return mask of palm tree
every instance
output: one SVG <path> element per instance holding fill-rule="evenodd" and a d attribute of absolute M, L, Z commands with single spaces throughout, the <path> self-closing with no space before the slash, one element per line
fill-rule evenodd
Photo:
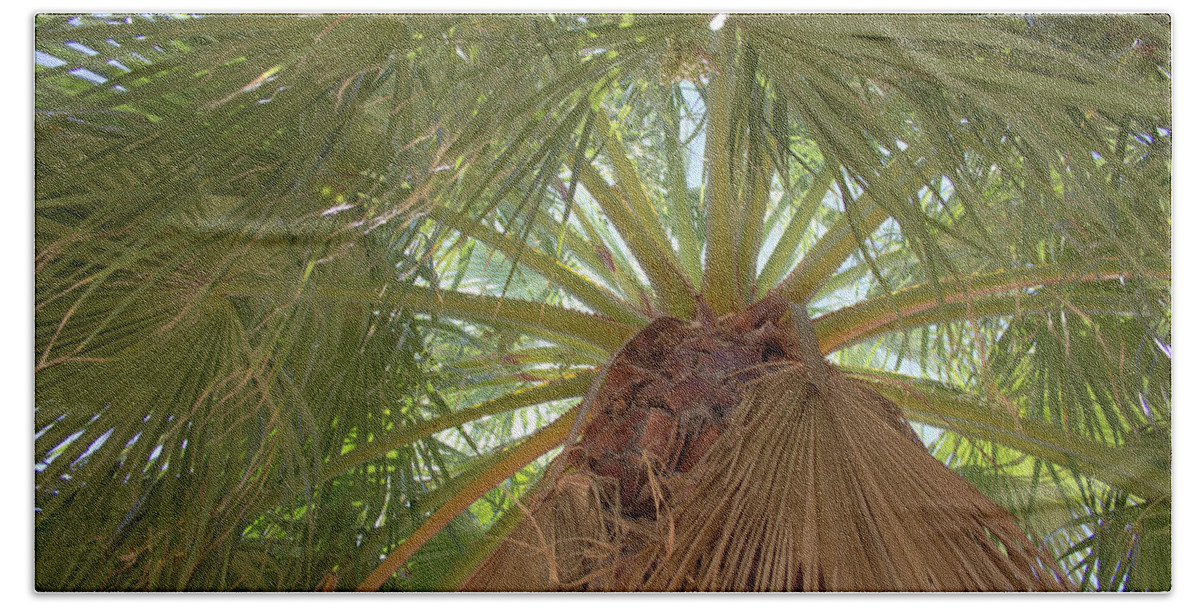
<path fill-rule="evenodd" d="M 713 15 L 43 16 L 36 20 L 35 544 L 38 589 L 266 590 L 515 588 L 606 589 L 1166 589 L 1170 587 L 1170 23 L 1165 16 Z"/>

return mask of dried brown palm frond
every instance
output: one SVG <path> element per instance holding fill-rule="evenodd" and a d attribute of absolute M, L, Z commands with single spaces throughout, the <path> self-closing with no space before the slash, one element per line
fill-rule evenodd
<path fill-rule="evenodd" d="M 596 477 L 588 473 L 570 472 L 551 479 L 543 489 L 535 495 L 530 504 L 521 506 L 524 517 L 474 573 L 459 588 L 463 591 L 538 591 L 584 589 L 591 587 L 611 588 L 613 569 L 625 540 L 639 535 L 632 529 L 640 529 L 640 536 L 654 538 L 654 528 L 634 521 L 627 521 L 610 505 L 617 504 L 612 497 L 618 490 L 611 480 Z"/>
<path fill-rule="evenodd" d="M 675 550 L 663 550 L 645 571 L 630 576 L 618 585 L 645 590 L 750 590 L 937 591 L 1068 590 L 1071 586 L 1050 557 L 1031 542 L 1007 512 L 933 458 L 895 425 L 886 399 L 833 371 L 820 383 L 798 366 L 768 375 L 749 386 L 740 406 L 732 413 L 729 428 L 690 475 L 690 491 L 676 493 L 677 500 L 689 496 L 675 516 Z"/>

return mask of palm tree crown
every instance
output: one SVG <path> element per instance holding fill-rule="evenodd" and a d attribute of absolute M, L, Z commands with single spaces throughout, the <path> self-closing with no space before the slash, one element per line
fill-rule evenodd
<path fill-rule="evenodd" d="M 898 405 L 928 452 L 993 501 L 1082 589 L 1165 589 L 1170 587 L 1170 211 L 1171 129 L 1170 23 L 1165 16 L 687 15 L 39 16 L 36 23 L 35 533 L 38 589 L 441 589 L 458 587 L 524 518 L 550 459 L 578 436 L 577 405 L 627 341 L 657 319 L 730 319 L 773 297 L 811 312 L 814 343 L 843 378 Z M 737 418 L 766 436 L 791 414 Z M 825 446 L 855 436 L 825 425 Z"/>

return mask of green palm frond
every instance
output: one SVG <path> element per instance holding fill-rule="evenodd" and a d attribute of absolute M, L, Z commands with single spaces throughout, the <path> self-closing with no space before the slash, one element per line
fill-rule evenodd
<path fill-rule="evenodd" d="M 686 319 L 738 311 L 775 292 L 815 313 L 815 332 L 830 359 L 901 406 L 935 456 L 1011 513 L 1084 590 L 1170 588 L 1172 24 L 1164 15 L 730 15 L 718 29 L 711 15 L 264 15 L 38 16 L 35 21 L 35 499 L 36 587 L 45 590 L 191 590 L 436 589 L 462 582 L 514 525 L 597 373 L 626 339 L 659 315 Z"/>

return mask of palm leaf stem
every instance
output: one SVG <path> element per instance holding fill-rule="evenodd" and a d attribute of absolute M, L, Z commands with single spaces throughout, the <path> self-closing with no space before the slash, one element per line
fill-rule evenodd
<path fill-rule="evenodd" d="M 369 443 L 362 445 L 327 462 L 321 469 L 320 479 L 325 482 L 350 469 L 383 457 L 389 452 L 443 430 L 459 426 L 478 419 L 503 413 L 537 404 L 582 396 L 590 384 L 595 373 L 590 370 L 527 388 L 523 388 L 511 393 L 403 428 L 393 435 L 376 437 Z"/>
<path fill-rule="evenodd" d="M 775 245 L 757 280 L 758 291 L 764 293 L 780 283 L 797 253 L 802 238 L 809 228 L 825 195 L 829 192 L 832 181 L 831 170 L 824 165 L 813 178 L 798 206 L 794 211 L 780 238 Z"/>
<path fill-rule="evenodd" d="M 900 406 L 908 419 L 951 430 L 962 435 L 1000 443 L 1068 469 L 1074 469 L 1085 475 L 1144 498 L 1152 499 L 1171 495 L 1170 470 L 1161 468 L 1146 450 L 1127 446 L 1115 446 L 1075 435 L 1042 421 L 1020 418 L 987 407 L 966 395 L 941 386 L 896 374 L 862 369 L 845 369 L 851 376 L 869 383 L 876 390 Z"/>
<path fill-rule="evenodd" d="M 575 272 L 550 256 L 528 245 L 524 242 L 505 235 L 481 222 L 473 221 L 461 214 L 439 207 L 433 207 L 429 213 L 431 218 L 504 253 L 509 259 L 525 265 L 578 298 L 592 310 L 621 322 L 633 325 L 644 324 L 647 320 L 644 315 L 633 309 L 622 299 Z"/>
<path fill-rule="evenodd" d="M 566 339 L 584 348 L 595 350 L 603 355 L 620 346 L 636 327 L 598 315 L 527 300 L 486 295 L 473 295 L 461 292 L 414 286 L 388 295 L 377 286 L 344 282 L 339 284 L 324 284 L 310 286 L 314 298 L 356 302 L 378 302 L 380 306 L 409 307 L 433 314 L 494 325 L 513 326 L 533 335 L 549 336 L 553 339 Z M 218 286 L 214 291 L 225 296 L 245 296 L 276 298 L 287 295 L 279 289 L 269 285 L 230 282 Z"/>
<path fill-rule="evenodd" d="M 813 320 L 823 353 L 829 353 L 872 336 L 940 321 L 1019 313 L 1023 310 L 1036 310 L 1061 304 L 1062 299 L 1052 294 L 1016 294 L 1009 296 L 998 295 L 1008 291 L 1079 282 L 1096 282 L 1134 279 L 1144 275 L 1128 272 L 1122 263 L 1110 260 L 1092 260 L 1085 263 L 1055 263 L 996 272 L 964 279 L 959 290 L 951 290 L 940 284 L 925 283 L 832 312 Z M 1127 311 L 1128 304 L 1117 298 L 1105 298 L 1098 303 L 1098 310 Z M 1169 280 L 1171 271 L 1163 269 L 1152 273 L 1149 278 Z"/>
<path fill-rule="evenodd" d="M 491 467 L 479 474 L 460 491 L 451 497 L 398 546 L 390 552 L 383 562 L 358 585 L 357 591 L 376 591 L 389 578 L 422 546 L 461 512 L 486 492 L 512 474 L 562 442 L 567 436 L 574 417 L 569 413 L 560 417 L 554 422 L 538 431 L 517 446 L 507 451 L 503 457 Z"/>
<path fill-rule="evenodd" d="M 612 221 L 618 232 L 633 253 L 636 260 L 646 274 L 654 291 L 661 299 L 660 303 L 668 314 L 681 318 L 690 318 L 695 308 L 694 289 L 679 266 L 677 257 L 672 249 L 663 250 L 651 232 L 638 216 L 616 193 L 590 164 L 584 164 L 578 176 L 580 181 L 600 205 L 607 217 Z"/>
<path fill-rule="evenodd" d="M 735 90 L 735 65 L 737 49 L 737 29 L 730 23 L 720 33 L 720 46 L 718 57 L 721 73 L 713 77 L 710 84 L 712 90 L 706 100 L 708 119 L 705 138 L 705 155 L 707 171 L 705 190 L 705 256 L 703 289 L 704 297 L 717 314 L 726 314 L 738 308 L 736 279 L 734 267 L 736 258 L 737 202 L 733 183 L 732 130 L 734 122 Z"/>
<path fill-rule="evenodd" d="M 781 295 L 794 302 L 807 302 L 826 279 L 834 273 L 853 252 L 860 248 L 859 236 L 868 237 L 890 216 L 888 206 L 876 202 L 872 187 L 868 187 L 853 203 L 848 202 L 846 211 L 806 254 L 798 265 L 778 287 Z M 925 163 L 925 171 L 914 168 L 909 160 L 910 154 L 906 152 L 896 156 L 874 181 L 891 184 L 900 184 L 906 182 L 900 177 L 917 170 L 908 190 L 914 194 L 919 186 L 933 176 Z"/>

